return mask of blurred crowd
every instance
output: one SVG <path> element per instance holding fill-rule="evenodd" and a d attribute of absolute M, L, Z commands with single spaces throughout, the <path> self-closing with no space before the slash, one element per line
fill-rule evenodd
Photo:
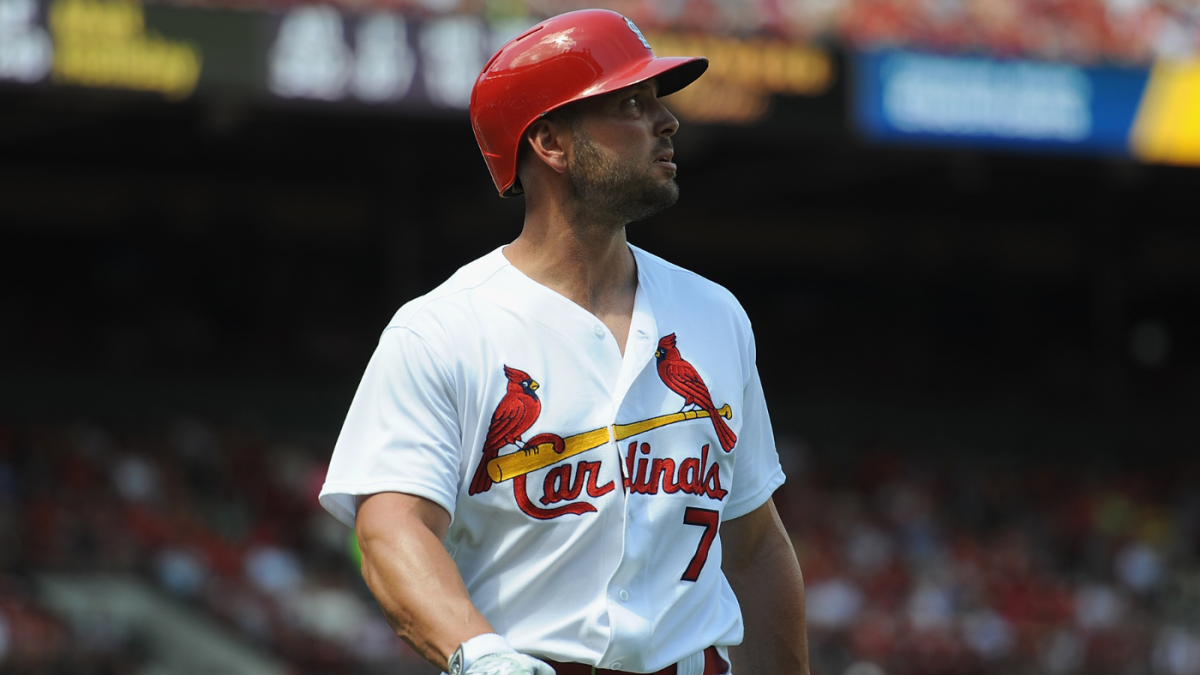
<path fill-rule="evenodd" d="M 1008 57 L 1028 57 L 1086 63 L 1105 61 L 1121 63 L 1144 63 L 1156 58 L 1187 58 L 1195 55 L 1200 44 L 1200 4 L 1190 0 L 851 0 L 831 3 L 837 7 L 831 13 L 818 19 L 817 25 L 857 47 L 907 46 L 925 49 L 980 53 Z M 820 4 L 805 0 L 793 0 L 793 14 L 786 23 L 802 31 L 811 24 L 807 7 Z"/>
<path fill-rule="evenodd" d="M 1200 483 L 1194 467 L 1174 461 L 1139 470 L 1064 468 L 1035 460 L 1001 463 L 995 458 L 960 453 L 951 460 L 919 451 L 873 447 L 831 453 L 785 438 L 779 449 L 789 480 L 775 497 L 804 569 L 813 670 L 818 675 L 997 673 L 1200 675 Z M 97 622 L 74 621 L 53 611 L 39 591 L 40 574 L 114 572 L 133 575 L 270 652 L 298 673 L 427 673 L 430 668 L 390 632 L 360 578 L 351 532 L 320 510 L 315 499 L 324 476 L 328 439 L 301 441 L 183 418 L 161 427 L 124 429 L 86 424 L 0 427 L 0 673 L 140 673 L 151 655 L 140 636 Z"/>
<path fill-rule="evenodd" d="M 429 672 L 421 659 L 392 634 L 358 575 L 352 532 L 321 510 L 316 500 L 326 470 L 321 458 L 300 443 L 280 444 L 267 436 L 186 419 L 155 430 L 118 431 L 89 425 L 67 427 L 0 427 L 0 538 L 0 606 L 0 672 L 138 673 L 150 655 L 134 634 L 54 616 L 38 599 L 37 574 L 106 572 L 139 575 L 167 593 L 273 653 L 297 673 Z"/>
<path fill-rule="evenodd" d="M 1058 467 L 1028 456 L 1004 466 L 991 458 L 964 456 L 920 461 L 892 450 L 860 450 L 841 472 L 821 467 L 815 454 L 784 450 L 807 465 L 777 498 L 784 521 L 792 534 L 805 575 L 814 671 L 849 675 L 967 673 L 1147 673 L 1177 675 L 1200 673 L 1200 485 L 1194 468 L 1171 460 L 1153 469 L 1103 471 L 1073 462 Z"/>
<path fill-rule="evenodd" d="M 1106 62 L 1143 64 L 1157 58 L 1188 58 L 1200 51 L 1200 4 L 1194 0 L 610 0 L 612 7 L 628 14 L 648 27 L 705 32 L 749 34 L 765 33 L 801 40 L 824 39 L 860 49 L 907 48 L 945 52 L 1070 61 L 1080 63 Z M 586 6 L 577 0 L 549 0 L 556 10 Z"/>
<path fill-rule="evenodd" d="M 646 30 L 743 36 L 770 36 L 803 41 L 824 40 L 859 49 L 898 47 L 947 52 L 1092 63 L 1145 64 L 1153 60 L 1191 58 L 1200 52 L 1200 3 L 1195 0 L 335 0 L 331 3 L 351 11 L 395 10 L 428 19 L 449 15 L 476 14 L 495 22 L 528 25 L 548 16 L 576 9 L 599 7 L 620 11 Z M 168 0 L 176 3 L 241 7 L 291 7 L 308 4 L 308 0 Z"/>

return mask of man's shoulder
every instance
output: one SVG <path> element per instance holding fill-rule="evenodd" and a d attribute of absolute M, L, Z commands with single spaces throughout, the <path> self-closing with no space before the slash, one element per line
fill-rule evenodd
<path fill-rule="evenodd" d="M 388 329 L 402 327 L 411 328 L 425 320 L 436 319 L 438 315 L 454 311 L 461 303 L 467 303 L 472 292 L 484 286 L 499 272 L 506 267 L 507 263 L 499 248 L 463 266 L 437 287 L 425 294 L 411 300 L 403 305 L 392 318 L 387 327 Z"/>
<path fill-rule="evenodd" d="M 674 297 L 684 295 L 697 301 L 695 304 L 704 305 L 709 312 L 715 305 L 726 308 L 732 313 L 744 316 L 744 311 L 734 294 L 723 286 L 699 274 L 637 247 L 631 247 L 635 252 L 645 278 L 661 288 L 665 292 Z"/>

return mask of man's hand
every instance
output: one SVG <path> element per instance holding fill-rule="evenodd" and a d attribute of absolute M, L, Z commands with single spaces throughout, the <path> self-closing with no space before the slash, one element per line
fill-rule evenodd
<path fill-rule="evenodd" d="M 465 671 L 464 675 L 555 675 L 554 669 L 546 663 L 527 655 L 516 652 L 507 652 L 487 655 L 478 660 Z"/>
<path fill-rule="evenodd" d="M 477 636 L 461 644 L 449 660 L 448 675 L 555 675 L 555 671 L 547 664 L 535 658 L 518 652 L 500 635 L 492 633 Z"/>

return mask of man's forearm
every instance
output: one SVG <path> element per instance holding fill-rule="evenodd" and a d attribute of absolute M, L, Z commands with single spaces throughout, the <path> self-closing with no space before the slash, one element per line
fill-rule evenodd
<path fill-rule="evenodd" d="M 772 506 L 767 513 L 762 514 L 761 531 L 752 549 L 735 558 L 735 563 L 725 566 L 725 573 L 741 605 L 744 625 L 743 643 L 729 649 L 735 675 L 808 675 L 808 651 L 805 616 L 803 577 L 790 541 Z"/>
<path fill-rule="evenodd" d="M 456 567 L 441 542 L 450 518 L 441 507 L 418 497 L 383 492 L 365 500 L 360 505 L 356 530 L 363 556 L 362 572 L 364 579 L 396 633 L 432 664 L 446 671 L 448 658 L 461 643 L 477 635 L 495 631 L 473 605 Z"/>

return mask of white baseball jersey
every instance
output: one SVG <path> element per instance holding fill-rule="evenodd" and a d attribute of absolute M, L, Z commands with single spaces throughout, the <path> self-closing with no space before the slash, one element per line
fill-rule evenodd
<path fill-rule="evenodd" d="M 754 342 L 748 318 L 728 290 L 634 247 L 638 287 L 624 356 L 611 332 L 592 313 L 521 273 L 497 250 L 463 267 L 436 290 L 403 306 L 387 327 L 367 368 L 336 445 L 319 501 L 335 516 L 353 527 L 356 495 L 390 491 L 419 495 L 443 506 L 453 518 L 445 541 L 476 607 L 517 650 L 537 656 L 636 672 L 652 672 L 681 661 L 694 662 L 705 647 L 734 645 L 742 641 L 741 609 L 721 570 L 720 523 L 746 514 L 764 504 L 783 480 L 755 362 Z"/>

